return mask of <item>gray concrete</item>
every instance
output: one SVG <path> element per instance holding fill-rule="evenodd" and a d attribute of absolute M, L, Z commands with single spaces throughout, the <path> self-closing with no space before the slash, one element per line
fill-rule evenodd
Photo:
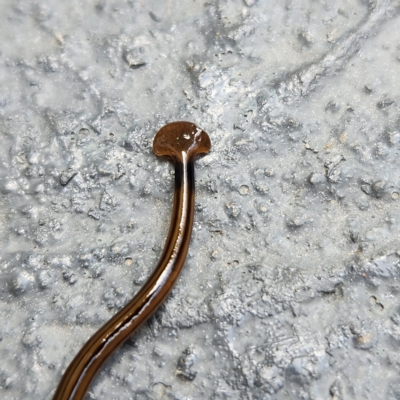
<path fill-rule="evenodd" d="M 133 1 L 48 1 L 38 2 L 0 0 L 0 36 L 0 214 L 0 399 L 50 399 L 64 369 L 86 340 L 136 292 L 158 260 L 168 227 L 172 201 L 173 171 L 170 164 L 153 156 L 151 146 L 154 133 L 167 122 L 185 119 L 196 123 L 211 135 L 213 152 L 197 161 L 196 217 L 189 257 L 179 282 L 162 309 L 106 364 L 91 388 L 87 399 L 318 399 L 400 399 L 400 174 L 399 170 L 400 132 L 400 2 L 393 0 L 309 0 Z"/>

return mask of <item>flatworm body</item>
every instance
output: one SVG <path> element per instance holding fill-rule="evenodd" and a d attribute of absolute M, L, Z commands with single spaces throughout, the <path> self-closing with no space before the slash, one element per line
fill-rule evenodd
<path fill-rule="evenodd" d="M 160 260 L 154 271 L 144 285 L 129 303 L 125 306 L 89 339 L 76 356 L 66 370 L 52 400 L 82 400 L 90 384 L 105 361 L 158 309 L 170 292 L 177 279 L 186 259 L 193 225 L 195 190 L 194 167 L 194 157 L 201 153 L 208 153 L 211 147 L 210 139 L 206 133 L 190 122 L 174 122 L 163 127 L 156 135 L 153 142 L 153 149 L 156 155 L 170 157 L 175 167 L 175 185 L 173 209 L 169 231 Z"/>

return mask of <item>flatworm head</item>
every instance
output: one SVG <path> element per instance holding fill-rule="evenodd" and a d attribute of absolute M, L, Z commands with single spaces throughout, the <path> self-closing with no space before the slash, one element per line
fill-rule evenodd
<path fill-rule="evenodd" d="M 166 125 L 157 132 L 153 142 L 153 150 L 156 155 L 161 156 L 169 156 L 176 160 L 183 161 L 184 158 L 190 159 L 201 153 L 208 153 L 211 147 L 210 139 L 207 133 L 199 128 L 193 123 L 182 121 L 174 122 Z"/>

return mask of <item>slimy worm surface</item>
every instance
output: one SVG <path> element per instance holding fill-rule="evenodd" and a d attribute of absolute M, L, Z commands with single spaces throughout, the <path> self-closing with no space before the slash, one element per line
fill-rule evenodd
<path fill-rule="evenodd" d="M 194 159 L 198 154 L 207 153 L 211 147 L 210 139 L 206 133 L 190 122 L 174 122 L 163 127 L 156 135 L 153 142 L 153 150 L 156 155 L 170 157 L 175 167 L 175 186 L 172 216 L 168 234 L 160 260 L 152 274 L 144 285 L 129 303 L 124 307 L 88 340 L 67 368 L 54 395 L 53 400 L 79 400 L 83 399 L 90 384 L 102 365 L 158 308 L 169 294 L 179 275 L 185 261 L 189 246 L 193 223 L 195 191 L 194 172 Z"/>

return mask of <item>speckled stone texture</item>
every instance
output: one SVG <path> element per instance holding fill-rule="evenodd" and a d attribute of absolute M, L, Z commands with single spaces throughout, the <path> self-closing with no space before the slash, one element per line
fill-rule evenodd
<path fill-rule="evenodd" d="M 66 367 L 85 341 L 134 295 L 156 264 L 166 236 L 171 212 L 174 179 L 172 165 L 152 154 L 151 145 L 156 131 L 168 122 L 188 119 L 210 133 L 213 151 L 196 162 L 197 192 L 195 221 L 191 247 L 184 271 L 170 297 L 152 319 L 108 361 L 91 387 L 86 399 L 150 400 L 229 399 L 268 400 L 301 399 L 400 399 L 400 28 L 400 1 L 391 0 L 292 0 L 74 1 L 0 1 L 0 399 L 50 399 Z"/>

